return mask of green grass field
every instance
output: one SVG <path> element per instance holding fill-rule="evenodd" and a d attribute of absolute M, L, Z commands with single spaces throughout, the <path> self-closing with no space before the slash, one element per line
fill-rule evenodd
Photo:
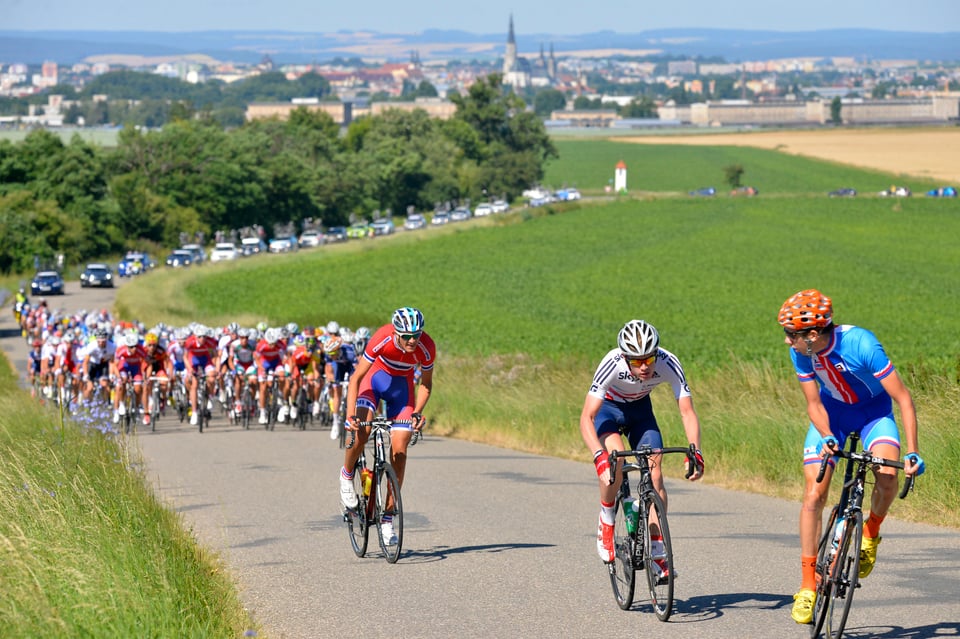
<path fill-rule="evenodd" d="M 807 419 L 775 316 L 783 299 L 801 288 L 818 287 L 834 298 L 837 321 L 863 325 L 875 331 L 917 395 L 921 420 L 921 449 L 934 472 L 925 482 L 937 485 L 899 509 L 908 516 L 957 525 L 958 517 L 934 505 L 946 494 L 960 497 L 955 461 L 960 449 L 949 435 L 959 399 L 956 382 L 960 344 L 953 316 L 960 293 L 960 257 L 954 238 L 960 236 L 960 220 L 951 201 L 865 199 L 845 200 L 787 195 L 779 197 L 697 199 L 654 197 L 522 211 L 505 218 L 480 220 L 440 232 L 434 230 L 203 269 L 186 274 L 157 273 L 120 292 L 121 311 L 151 322 L 226 321 L 321 324 L 332 318 L 352 327 L 384 324 L 395 306 L 419 305 L 440 351 L 430 412 L 435 431 L 545 453 L 586 459 L 576 424 L 584 394 L 600 356 L 615 345 L 616 330 L 628 319 L 642 317 L 660 328 L 663 346 L 679 355 L 687 370 L 704 426 L 704 448 L 710 460 L 713 481 L 793 497 L 799 496 L 799 450 Z M 668 441 L 683 437 L 669 392 L 653 394 Z M 803 172 L 810 162 L 786 157 L 780 173 Z M 768 465 L 755 463 L 758 456 L 777 461 Z"/>
<path fill-rule="evenodd" d="M 653 192 L 660 194 L 684 194 L 701 187 L 714 186 L 720 194 L 727 194 L 731 188 L 725 181 L 724 167 L 739 163 L 745 170 L 741 183 L 758 188 L 762 197 L 807 195 L 822 196 L 840 187 L 856 188 L 861 194 L 876 193 L 890 186 L 892 178 L 889 174 L 788 155 L 761 149 L 727 146 L 706 147 L 638 144 L 594 139 L 555 139 L 560 158 L 548 164 L 544 183 L 556 187 L 565 185 L 577 187 L 587 194 L 600 194 L 607 185 L 611 185 L 616 164 L 622 160 L 628 167 L 628 190 L 634 195 Z M 928 180 L 910 180 L 914 192 L 919 193 L 939 185 Z"/>

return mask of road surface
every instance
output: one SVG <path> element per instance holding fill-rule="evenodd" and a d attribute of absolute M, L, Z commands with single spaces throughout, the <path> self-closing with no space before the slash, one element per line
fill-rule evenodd
<path fill-rule="evenodd" d="M 326 431 L 313 427 L 302 433 L 282 424 L 274 432 L 231 426 L 219 414 L 203 434 L 169 416 L 160 421 L 156 430 L 136 436 L 146 463 L 146 474 L 161 499 L 179 512 L 202 544 L 218 553 L 235 577 L 243 600 L 272 639 L 327 637 L 599 637 L 607 634 L 707 639 L 808 637 L 808 628 L 793 624 L 789 614 L 799 577 L 797 527 L 799 503 L 724 490 L 705 483 L 667 482 L 677 569 L 675 612 L 669 623 L 658 622 L 640 592 L 631 611 L 617 609 L 605 570 L 595 553 L 597 490 L 593 466 L 433 436 L 411 449 L 404 495 L 405 517 L 404 553 L 396 565 L 385 563 L 372 536 L 368 557 L 354 556 L 338 507 L 337 474 L 343 455 Z M 960 536 L 957 531 L 887 519 L 877 568 L 857 593 L 848 628 L 849 637 L 912 638 L 960 636 Z M 69 309 L 108 306 L 110 291 L 82 291 L 70 282 L 67 295 L 50 301 Z M 23 371 L 27 349 L 13 334 L 9 308 L 0 322 L 3 351 Z"/>

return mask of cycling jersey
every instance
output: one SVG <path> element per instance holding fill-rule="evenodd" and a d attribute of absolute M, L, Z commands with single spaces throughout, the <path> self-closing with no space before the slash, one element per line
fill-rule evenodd
<path fill-rule="evenodd" d="M 387 324 L 378 329 L 368 343 L 363 353 L 363 357 L 372 363 L 374 369 L 383 370 L 394 376 L 406 376 L 413 377 L 417 366 L 429 371 L 433 367 L 436 354 L 435 344 L 431 337 L 426 333 L 421 334 L 416 351 L 412 353 L 407 353 L 398 345 L 393 324 Z"/>
<path fill-rule="evenodd" d="M 94 364 L 98 365 L 114 359 L 116 352 L 116 347 L 113 342 L 107 341 L 105 346 L 101 348 L 96 340 L 95 341 L 85 346 L 82 353 L 83 357 L 89 360 L 90 364 Z"/>
<path fill-rule="evenodd" d="M 151 373 L 155 375 L 162 373 L 166 376 L 166 364 L 168 360 L 168 355 L 166 351 L 163 347 L 158 345 L 152 356 L 146 348 L 144 350 L 144 355 L 148 369 L 148 373 Z"/>
<path fill-rule="evenodd" d="M 255 352 L 261 362 L 270 362 L 275 364 L 281 360 L 286 348 L 285 344 L 281 341 L 271 344 L 262 338 L 257 344 Z"/>
<path fill-rule="evenodd" d="M 887 394 L 880 381 L 891 374 L 895 369 L 878 340 L 869 330 L 849 325 L 839 325 L 832 331 L 827 348 L 809 357 L 791 348 L 790 353 L 799 381 L 804 382 L 816 380 L 820 388 L 821 398 L 847 404 L 853 404 Z"/>
<path fill-rule="evenodd" d="M 670 383 L 676 400 L 691 395 L 683 370 L 677 357 L 663 348 L 658 349 L 652 379 L 643 380 L 633 375 L 619 348 L 615 348 L 606 354 L 597 368 L 588 394 L 595 397 L 621 403 L 637 401 L 649 395 L 654 388 L 663 383 Z"/>
<path fill-rule="evenodd" d="M 893 414 L 892 400 L 880 381 L 893 373 L 895 369 L 878 340 L 869 330 L 851 325 L 838 325 L 832 331 L 826 348 L 810 357 L 791 348 L 790 355 L 800 382 L 817 381 L 821 400 L 829 418 L 831 431 L 842 448 L 850 432 L 859 431 L 864 450 L 868 450 L 878 443 L 900 447 L 899 434 Z M 804 445 L 804 464 L 819 464 L 821 459 L 818 453 L 821 436 L 811 422 Z M 831 466 L 835 458 L 830 459 Z"/>

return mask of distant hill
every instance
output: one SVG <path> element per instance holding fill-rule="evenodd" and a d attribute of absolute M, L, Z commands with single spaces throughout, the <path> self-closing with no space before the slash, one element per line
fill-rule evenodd
<path fill-rule="evenodd" d="M 495 59 L 503 55 L 507 33 L 479 34 L 453 30 L 428 30 L 413 34 L 380 33 L 369 31 L 346 31 L 323 33 L 306 33 L 275 31 L 200 31 L 196 32 L 106 31 L 40 31 L 0 30 L 0 65 L 16 62 L 35 64 L 51 59 L 63 64 L 80 62 L 91 56 L 119 55 L 170 56 L 201 54 L 223 61 L 253 63 L 268 55 L 277 63 L 325 62 L 339 56 L 406 60 L 416 50 L 421 58 Z M 558 55 L 587 50 L 657 51 L 674 56 L 721 57 L 730 62 L 801 57 L 854 57 L 872 59 L 912 59 L 938 61 L 960 61 L 960 32 L 940 33 L 899 32 L 857 29 L 795 32 L 706 29 L 668 29 L 626 33 L 606 31 L 576 35 L 528 34 L 516 33 L 519 54 L 529 56 L 552 46 Z"/>

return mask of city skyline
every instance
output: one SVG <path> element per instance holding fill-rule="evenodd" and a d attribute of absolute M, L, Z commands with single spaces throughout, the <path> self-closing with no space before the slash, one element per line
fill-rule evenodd
<path fill-rule="evenodd" d="M 3 24 L 3 30 L 54 31 L 94 30 L 179 32 L 232 30 L 312 32 L 323 33 L 366 30 L 384 33 L 419 33 L 429 30 L 455 30 L 479 34 L 504 33 L 510 14 L 514 16 L 518 32 L 559 35 L 612 31 L 620 33 L 689 28 L 768 30 L 789 32 L 834 29 L 873 29 L 893 31 L 943 33 L 957 30 L 960 8 L 958 0 L 925 0 L 909 5 L 900 0 L 808 0 L 802 4 L 780 0 L 738 0 L 735 12 L 727 4 L 709 0 L 681 0 L 671 3 L 625 3 L 621 0 L 594 0 L 585 12 L 583 3 L 564 0 L 526 2 L 519 6 L 515 0 L 493 0 L 468 6 L 443 0 L 418 0 L 401 4 L 384 0 L 369 0 L 360 12 L 353 3 L 324 6 L 305 0 L 276 0 L 270 4 L 258 0 L 208 1 L 167 0 L 162 6 L 118 0 L 88 0 L 79 6 L 71 0 L 7 0 Z"/>

